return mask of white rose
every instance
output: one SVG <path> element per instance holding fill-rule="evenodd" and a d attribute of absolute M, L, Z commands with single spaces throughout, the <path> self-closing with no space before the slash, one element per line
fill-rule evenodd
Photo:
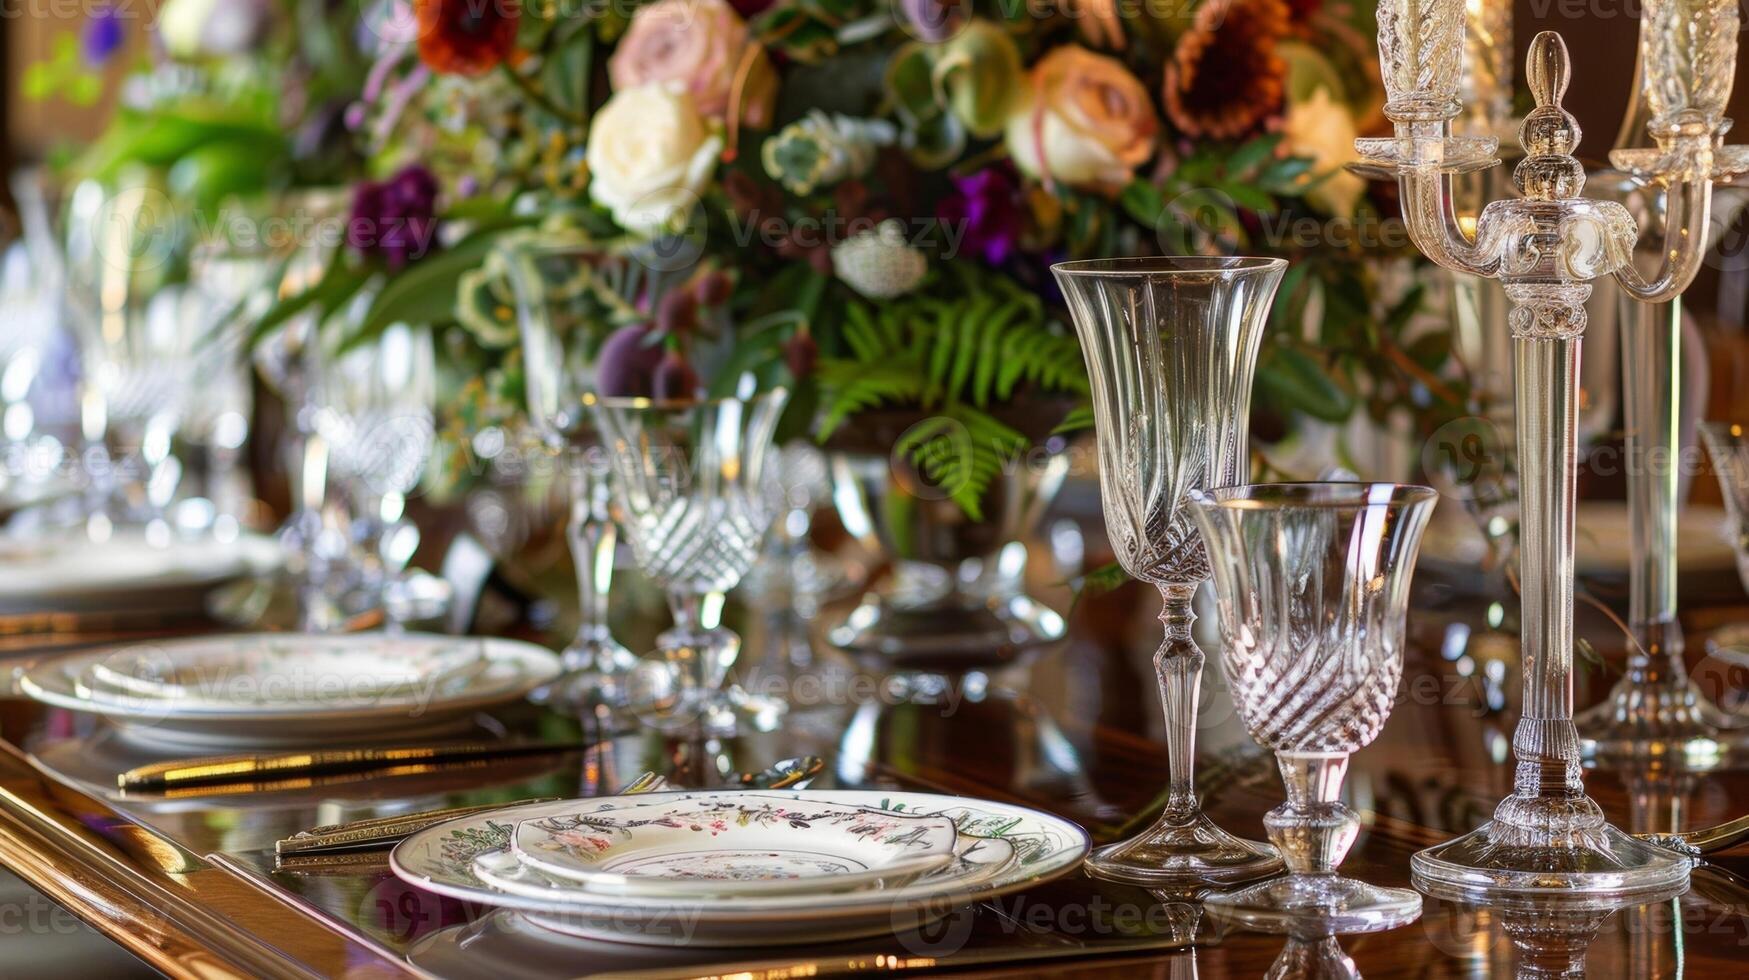
<path fill-rule="evenodd" d="M 1332 215 L 1351 216 L 1365 190 L 1363 179 L 1341 168 L 1357 156 L 1354 146 L 1357 128 L 1350 111 L 1332 98 L 1327 88 L 1318 87 L 1309 98 L 1289 105 L 1283 124 L 1283 145 L 1291 155 L 1308 158 L 1313 161 L 1311 178 L 1319 182 L 1304 195 L 1312 205 Z"/>
<path fill-rule="evenodd" d="M 684 222 L 714 172 L 722 141 L 695 107 L 692 97 L 683 91 L 654 83 L 615 92 L 593 117 L 587 142 L 586 160 L 590 173 L 589 196 L 611 211 L 616 221 L 629 231 L 647 236 L 674 230 Z"/>

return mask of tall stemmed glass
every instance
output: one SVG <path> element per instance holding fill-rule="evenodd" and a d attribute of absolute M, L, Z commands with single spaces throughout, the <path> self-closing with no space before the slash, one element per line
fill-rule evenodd
<path fill-rule="evenodd" d="M 1212 563 L 1224 649 L 1221 662 L 1242 720 L 1254 739 L 1275 752 L 1288 800 L 1264 816 L 1265 827 L 1288 867 L 1289 876 L 1206 898 L 1211 912 L 1267 928 L 1299 923 L 1348 932 L 1389 928 L 1415 919 L 1422 903 L 1415 891 L 1378 887 L 1334 873 L 1360 828 L 1356 813 L 1338 799 L 1349 756 L 1376 738 L 1389 715 L 1402 677 L 1408 590 L 1421 537 L 1439 497 L 1431 488 L 1390 484 L 1317 483 L 1244 486 L 1191 493 L 1194 514 Z"/>
<path fill-rule="evenodd" d="M 607 606 L 618 534 L 610 508 L 607 469 L 591 452 L 598 451 L 599 438 L 585 400 L 598 390 L 597 363 L 609 333 L 624 324 L 629 311 L 616 289 L 607 288 L 601 277 L 608 272 L 599 247 L 579 242 L 536 240 L 521 242 L 506 251 L 505 270 L 514 295 L 522 342 L 526 397 L 531 421 L 548 447 L 560 455 L 569 476 L 572 495 L 568 534 L 579 591 L 579 622 L 575 636 L 561 654 L 566 675 L 560 689 L 568 700 L 622 703 L 626 696 L 626 682 L 638 659 L 611 635 Z"/>
<path fill-rule="evenodd" d="M 701 719 L 707 730 L 724 735 L 737 729 L 739 716 L 750 715 L 755 727 L 768 727 L 783 706 L 722 685 L 740 650 L 740 637 L 720 623 L 724 594 L 736 586 L 756 561 L 775 511 L 761 481 L 787 391 L 778 389 L 757 396 L 680 401 L 588 397 L 608 453 L 616 504 L 639 568 L 666 592 L 675 624 L 657 638 L 662 713 L 681 722 Z"/>
<path fill-rule="evenodd" d="M 1193 783 L 1195 728 L 1204 655 L 1192 639 L 1192 601 L 1200 583 L 1209 576 L 1209 562 L 1186 507 L 1191 489 L 1236 484 L 1246 476 L 1248 417 L 1255 361 L 1272 300 L 1287 264 L 1282 259 L 1165 257 L 1069 262 L 1052 267 L 1069 306 L 1089 370 L 1098 437 L 1103 509 L 1112 545 L 1124 570 L 1160 589 L 1165 639 L 1155 658 L 1167 730 L 1170 783 L 1165 811 L 1152 827 L 1135 838 L 1098 849 L 1086 861 L 1090 873 L 1117 880 L 1157 886 L 1187 881 L 1236 882 L 1275 873 L 1282 862 L 1267 845 L 1234 838 L 1203 815 Z"/>
<path fill-rule="evenodd" d="M 364 589 L 383 608 L 388 628 L 398 628 L 405 611 L 402 576 L 420 538 L 416 527 L 404 518 L 407 500 L 427 470 L 435 441 L 436 371 L 434 342 L 429 329 L 396 323 L 368 343 L 331 356 L 316 381 L 317 429 L 330 446 L 330 468 L 348 498 L 356 574 L 350 584 Z"/>
<path fill-rule="evenodd" d="M 145 185 L 112 191 L 88 181 L 75 189 L 68 206 L 68 300 L 80 345 L 83 370 L 82 421 L 85 439 L 105 456 L 94 469 L 89 529 L 100 538 L 117 522 L 143 523 L 150 538 L 168 544 L 170 528 L 163 516 L 180 480 L 180 465 L 173 455 L 173 440 L 181 426 L 193 387 L 193 354 L 204 320 L 200 293 L 183 283 L 172 283 L 170 252 L 181 233 L 180 221 L 163 194 Z"/>

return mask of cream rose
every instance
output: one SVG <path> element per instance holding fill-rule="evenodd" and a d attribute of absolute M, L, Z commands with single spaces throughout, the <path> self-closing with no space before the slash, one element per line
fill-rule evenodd
<path fill-rule="evenodd" d="M 1351 216 L 1365 190 L 1363 179 L 1341 168 L 1357 157 L 1354 147 L 1357 131 L 1353 117 L 1346 107 L 1334 100 L 1326 88 L 1320 87 L 1309 98 L 1290 105 L 1283 121 L 1283 145 L 1288 153 L 1314 161 L 1311 179 L 1319 181 L 1304 195 L 1311 204 L 1332 215 Z"/>
<path fill-rule="evenodd" d="M 652 235 L 671 230 L 686 218 L 714 172 L 723 141 L 694 106 L 691 95 L 655 83 L 615 92 L 592 118 L 585 155 L 590 174 L 589 192 L 592 199 L 609 209 L 620 226 L 639 234 Z"/>
<path fill-rule="evenodd" d="M 1006 122 L 1005 143 L 1017 166 L 1034 177 L 1053 179 L 1074 186 L 1116 187 L 1124 183 L 1153 153 L 1160 122 L 1144 86 L 1117 60 L 1071 45 L 1055 49 L 1033 67 L 1026 83 L 1028 92 Z"/>
<path fill-rule="evenodd" d="M 712 119 L 724 119 L 738 106 L 740 122 L 757 130 L 769 126 L 778 80 L 766 53 L 750 40 L 745 20 L 724 0 L 660 0 L 637 11 L 608 64 L 609 77 L 616 92 L 655 82 L 676 84 L 690 92 L 700 113 Z"/>

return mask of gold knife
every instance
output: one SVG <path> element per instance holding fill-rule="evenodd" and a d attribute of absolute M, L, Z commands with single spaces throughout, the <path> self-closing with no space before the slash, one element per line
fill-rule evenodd
<path fill-rule="evenodd" d="M 537 742 L 505 742 L 501 743 L 462 743 L 293 752 L 274 754 L 242 754 L 167 761 L 138 767 L 118 774 L 117 783 L 122 790 L 163 790 L 202 785 L 259 783 L 344 772 L 454 761 L 582 751 L 584 747 L 575 743 Z"/>

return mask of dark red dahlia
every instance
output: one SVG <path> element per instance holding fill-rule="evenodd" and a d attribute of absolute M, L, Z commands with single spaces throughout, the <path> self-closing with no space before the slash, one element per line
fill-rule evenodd
<path fill-rule="evenodd" d="M 483 75 L 499 66 L 510 56 L 514 48 L 521 14 L 521 0 L 414 0 L 418 27 L 418 49 L 421 60 L 435 72 L 471 76 Z"/>

